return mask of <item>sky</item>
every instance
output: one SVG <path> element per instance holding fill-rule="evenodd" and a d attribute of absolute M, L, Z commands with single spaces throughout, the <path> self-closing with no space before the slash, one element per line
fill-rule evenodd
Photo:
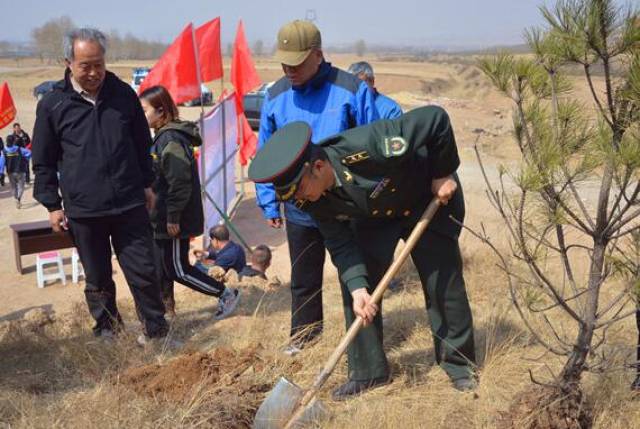
<path fill-rule="evenodd" d="M 232 42 L 238 20 L 243 19 L 247 38 L 251 42 L 261 39 L 267 47 L 273 45 L 279 26 L 291 20 L 315 16 L 315 22 L 321 31 L 324 45 L 348 45 L 361 38 L 369 45 L 436 47 L 470 48 L 523 43 L 523 29 L 543 23 L 538 7 L 545 3 L 552 4 L 551 0 L 419 0 L 363 1 L 333 0 L 299 1 L 265 0 L 261 1 L 217 0 L 0 0 L 0 40 L 29 41 L 31 29 L 41 25 L 50 19 L 67 15 L 79 26 L 93 26 L 106 31 L 115 29 L 122 35 L 129 33 L 141 38 L 168 43 L 190 22 L 199 25 L 217 16 L 221 17 L 223 43 Z M 629 0 L 637 6 L 640 0 Z"/>

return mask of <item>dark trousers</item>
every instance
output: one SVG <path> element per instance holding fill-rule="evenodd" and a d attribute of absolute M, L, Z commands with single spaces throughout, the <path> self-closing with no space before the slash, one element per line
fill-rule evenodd
<path fill-rule="evenodd" d="M 181 239 L 156 239 L 155 241 L 163 258 L 162 264 L 163 270 L 163 278 L 167 280 L 174 280 L 198 292 L 211 296 L 220 297 L 225 289 L 225 285 L 209 276 L 196 268 L 190 264 L 188 256 L 189 248 L 189 238 L 183 238 Z M 172 295 L 173 285 L 171 285 L 171 293 Z"/>
<path fill-rule="evenodd" d="M 436 360 L 452 379 L 466 378 L 474 374 L 475 356 L 472 317 L 462 274 L 462 261 L 457 240 L 427 229 L 410 254 L 420 277 L 434 341 Z M 359 247 L 364 253 L 371 293 L 381 279 L 393 260 L 394 251 L 399 240 L 408 238 L 416 221 L 407 219 L 382 220 L 364 219 L 354 222 L 353 226 Z M 373 324 L 361 330 L 348 349 L 349 376 L 353 381 L 388 376 L 389 370 L 383 347 L 382 304 Z M 348 290 L 342 286 L 343 302 L 346 322 L 349 327 L 355 318 L 352 308 L 352 298 Z"/>
<path fill-rule="evenodd" d="M 158 240 L 153 240 L 154 248 L 154 259 L 156 270 L 156 275 L 160 284 L 163 303 L 167 313 L 175 313 L 175 308 L 174 285 L 173 280 L 169 278 L 164 267 L 164 252 L 163 248 Z"/>
<path fill-rule="evenodd" d="M 291 328 L 290 335 L 295 338 L 297 342 L 302 343 L 311 340 L 321 333 L 323 328 L 322 290 L 323 267 L 325 260 L 325 250 L 323 237 L 317 228 L 298 225 L 287 221 L 286 228 L 291 264 L 291 293 L 292 297 L 291 312 Z"/>
<path fill-rule="evenodd" d="M 168 328 L 164 315 L 165 310 L 163 306 L 154 263 L 151 230 L 148 214 L 144 206 L 140 206 L 119 215 L 85 218 L 69 218 L 69 228 L 86 275 L 85 295 L 90 312 L 96 322 L 94 333 L 99 336 L 102 329 L 115 330 L 122 319 L 116 305 L 116 288 L 112 276 L 111 249 L 112 245 L 134 299 L 137 311 L 146 333 L 149 337 L 158 337 L 166 335 Z"/>
<path fill-rule="evenodd" d="M 29 184 L 31 183 L 30 174 L 30 160 L 25 160 L 25 180 L 27 184 Z"/>
<path fill-rule="evenodd" d="M 23 195 L 25 184 L 25 172 L 18 172 L 16 173 L 9 173 L 9 180 L 13 196 L 17 201 L 20 201 Z"/>

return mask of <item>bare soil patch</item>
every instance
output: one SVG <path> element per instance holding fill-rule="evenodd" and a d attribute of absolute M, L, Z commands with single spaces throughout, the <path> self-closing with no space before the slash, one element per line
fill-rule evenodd
<path fill-rule="evenodd" d="M 195 386 L 202 385 L 202 387 L 212 386 L 218 383 L 235 384 L 240 375 L 251 368 L 258 371 L 262 370 L 264 366 L 258 354 L 259 346 L 240 350 L 236 350 L 226 347 L 220 347 L 208 353 L 195 351 L 182 355 L 163 364 L 151 364 L 126 370 L 120 377 L 119 381 L 140 394 L 173 401 L 184 401 Z"/>

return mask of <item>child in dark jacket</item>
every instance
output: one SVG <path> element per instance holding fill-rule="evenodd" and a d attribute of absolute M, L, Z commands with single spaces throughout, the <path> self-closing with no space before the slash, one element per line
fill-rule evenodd
<path fill-rule="evenodd" d="M 230 269 L 234 269 L 238 273 L 246 266 L 246 258 L 244 250 L 240 245 L 230 240 L 230 234 L 228 228 L 224 225 L 217 225 L 209 230 L 210 243 L 207 250 L 199 249 L 192 250 L 194 254 L 199 261 L 194 265 L 204 273 L 208 273 L 209 269 L 214 265 L 222 268 L 225 272 Z"/>
<path fill-rule="evenodd" d="M 239 279 L 241 282 L 243 277 L 257 277 L 267 281 L 266 271 L 270 267 L 272 256 L 271 251 L 268 246 L 264 244 L 260 244 L 254 248 L 251 257 L 251 265 L 244 266 L 243 270 L 239 272 Z"/>
<path fill-rule="evenodd" d="M 152 187 L 157 196 L 155 207 L 150 214 L 154 235 L 156 249 L 163 278 L 163 286 L 168 289 L 164 291 L 165 302 L 170 312 L 174 306 L 173 291 L 173 283 L 166 280 L 174 280 L 196 291 L 219 298 L 215 319 L 223 319 L 233 312 L 238 303 L 239 293 L 237 289 L 228 288 L 222 283 L 211 278 L 190 264 L 188 255 L 190 238 L 202 234 L 204 221 L 200 183 L 193 148 L 202 144 L 197 127 L 194 123 L 180 120 L 177 108 L 168 91 L 163 86 L 154 86 L 144 91 L 140 96 L 141 104 L 150 127 L 156 130 L 151 152 L 155 177 Z"/>
<path fill-rule="evenodd" d="M 31 157 L 31 151 L 16 145 L 12 141 L 8 141 L 5 147 L 2 151 L 4 160 L 4 164 L 7 173 L 14 198 L 16 201 L 16 206 L 19 210 L 21 207 L 21 199 L 23 195 L 26 179 L 26 166 L 28 161 Z"/>

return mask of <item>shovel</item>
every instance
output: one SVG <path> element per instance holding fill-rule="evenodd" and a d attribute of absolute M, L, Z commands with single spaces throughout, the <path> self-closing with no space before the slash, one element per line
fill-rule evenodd
<path fill-rule="evenodd" d="M 306 392 L 294 383 L 282 376 L 258 410 L 255 417 L 253 427 L 255 429 L 287 429 L 304 427 L 327 416 L 328 412 L 322 402 L 316 399 L 316 395 L 333 371 L 339 360 L 351 342 L 356 336 L 363 325 L 363 320 L 360 316 L 356 318 L 340 343 L 326 362 L 324 367 L 316 378 L 313 384 Z M 399 256 L 391 265 L 373 292 L 371 302 L 378 304 L 391 281 L 409 255 L 436 212 L 441 203 L 435 197 L 425 210 L 406 242 Z"/>

